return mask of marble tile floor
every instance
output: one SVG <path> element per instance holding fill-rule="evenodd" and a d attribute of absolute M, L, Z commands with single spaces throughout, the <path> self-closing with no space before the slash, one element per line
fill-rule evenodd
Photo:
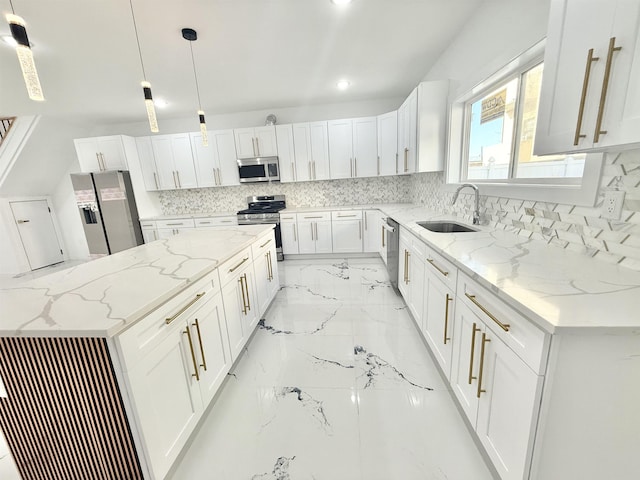
<path fill-rule="evenodd" d="M 189 447 L 169 475 L 169 480 L 419 480 L 481 480 L 494 478 L 479 452 L 459 413 L 402 300 L 391 288 L 384 264 L 380 260 L 359 258 L 343 260 L 290 260 L 279 263 L 281 289 L 209 411 Z"/>

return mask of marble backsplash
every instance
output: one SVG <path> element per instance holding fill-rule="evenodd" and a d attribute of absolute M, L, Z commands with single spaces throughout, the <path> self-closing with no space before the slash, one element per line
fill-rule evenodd
<path fill-rule="evenodd" d="M 609 262 L 616 263 L 640 271 L 640 149 L 619 153 L 610 153 L 606 155 L 597 201 L 595 207 L 584 207 L 564 204 L 518 200 L 512 198 L 480 196 L 482 221 L 498 228 L 509 229 L 520 235 L 545 241 L 551 245 L 572 250 Z M 451 206 L 452 192 L 441 191 L 445 179 L 442 173 L 413 174 L 411 180 L 409 201 L 426 206 L 434 210 L 459 216 L 470 222 L 473 209 L 473 194 L 461 194 L 455 205 Z M 605 219 L 601 217 L 604 193 L 609 190 L 624 190 L 626 195 L 621 220 Z"/>
<path fill-rule="evenodd" d="M 271 184 L 267 183 L 256 183 L 230 187 L 226 187 L 164 191 L 159 194 L 163 215 L 175 215 L 189 213 L 202 213 L 226 211 L 236 211 L 247 208 L 246 197 L 257 195 L 276 195 L 281 194 L 286 196 L 287 205 L 293 207 L 346 205 L 376 203 L 398 203 L 410 201 L 410 176 L 391 176 L 387 177 L 335 180 L 308 182 Z"/>

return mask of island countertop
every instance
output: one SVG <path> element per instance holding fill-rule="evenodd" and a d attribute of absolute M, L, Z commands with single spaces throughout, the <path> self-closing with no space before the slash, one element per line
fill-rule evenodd
<path fill-rule="evenodd" d="M 59 337 L 111 337 L 119 333 L 188 286 L 216 268 L 220 264 L 253 243 L 260 236 L 273 229 L 273 225 L 247 225 L 188 231 L 173 237 L 133 248 L 14 286 L 0 289 L 0 336 Z"/>

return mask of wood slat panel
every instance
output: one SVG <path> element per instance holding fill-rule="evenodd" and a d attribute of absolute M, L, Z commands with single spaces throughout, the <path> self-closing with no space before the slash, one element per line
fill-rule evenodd
<path fill-rule="evenodd" d="M 23 480 L 137 480 L 143 477 L 105 340 L 97 338 L 0 338 L 0 371 L 8 396 L 0 399 L 0 425 Z"/>

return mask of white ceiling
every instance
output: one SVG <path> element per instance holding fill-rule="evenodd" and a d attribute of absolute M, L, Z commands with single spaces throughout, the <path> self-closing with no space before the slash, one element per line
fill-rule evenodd
<path fill-rule="evenodd" d="M 171 105 L 158 112 L 160 119 L 186 117 L 195 113 L 197 102 L 189 46 L 179 33 L 184 26 L 196 29 L 200 38 L 193 45 L 203 106 L 207 115 L 318 104 L 361 101 L 406 96 L 423 77 L 480 4 L 482 0 L 355 0 L 346 7 L 335 6 L 328 0 L 133 0 L 145 67 L 155 98 L 166 98 Z M 0 115 L 39 114 L 90 120 L 96 123 L 120 123 L 146 120 L 140 83 L 142 76 L 128 0 L 14 0 L 15 13 L 25 19 L 46 101 L 34 102 L 28 99 L 14 49 L 0 42 Z M 344 76 L 353 84 L 347 91 L 337 91 L 336 82 Z M 2 15 L 10 12 L 9 0 L 0 0 Z M 0 24 L 0 35 L 10 34 L 8 26 L 3 20 Z"/>

